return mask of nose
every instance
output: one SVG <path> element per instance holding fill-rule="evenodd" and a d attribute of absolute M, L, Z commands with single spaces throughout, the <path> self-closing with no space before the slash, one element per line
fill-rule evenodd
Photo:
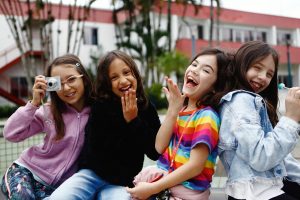
<path fill-rule="evenodd" d="M 194 69 L 191 69 L 192 74 L 196 75 L 197 77 L 198 74 L 196 70 L 197 69 L 192 68 Z"/>
<path fill-rule="evenodd" d="M 62 84 L 61 85 L 61 89 L 66 90 L 71 88 L 68 84 L 64 83 Z"/>
<path fill-rule="evenodd" d="M 125 76 L 121 76 L 120 79 L 120 84 L 126 83 L 127 81 L 126 77 Z"/>
<path fill-rule="evenodd" d="M 267 73 L 265 72 L 262 72 L 258 73 L 258 78 L 262 81 L 266 81 L 267 79 Z"/>

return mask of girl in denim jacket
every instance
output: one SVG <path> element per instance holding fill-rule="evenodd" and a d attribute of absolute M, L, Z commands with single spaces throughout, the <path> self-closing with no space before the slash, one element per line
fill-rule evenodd
<path fill-rule="evenodd" d="M 300 87 L 290 88 L 285 101 L 286 107 L 286 113 L 278 120 L 276 111 L 278 100 L 277 78 L 278 62 L 278 55 L 276 51 L 266 43 L 258 41 L 251 41 L 241 46 L 236 53 L 231 66 L 231 70 L 228 71 L 228 80 L 225 84 L 227 89 L 222 92 L 226 95 L 221 98 L 219 111 L 221 119 L 220 136 L 218 147 L 218 152 L 221 160 L 228 175 L 228 179 L 225 190 L 230 199 L 264 200 L 269 199 L 275 200 L 282 199 L 295 199 L 289 192 L 285 193 L 282 189 L 283 185 L 283 178 L 288 175 L 300 175 L 288 170 L 285 164 L 285 159 L 289 158 L 289 163 L 299 170 L 299 163 L 295 163 L 290 154 L 298 142 L 300 126 Z M 296 187 L 297 183 L 289 182 Z"/>

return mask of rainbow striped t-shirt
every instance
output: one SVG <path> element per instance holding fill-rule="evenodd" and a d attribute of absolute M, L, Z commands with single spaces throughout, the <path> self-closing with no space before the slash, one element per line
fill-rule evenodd
<path fill-rule="evenodd" d="M 157 163 L 158 167 L 164 170 L 168 171 L 170 164 L 173 150 L 178 143 L 179 138 L 183 133 L 183 136 L 178 149 L 175 157 L 173 166 L 173 170 L 175 170 L 186 163 L 189 159 L 192 148 L 198 144 L 203 143 L 207 145 L 210 152 L 207 160 L 204 167 L 203 171 L 197 176 L 193 178 L 183 182 L 182 185 L 190 189 L 203 191 L 209 188 L 211 183 L 214 172 L 214 167 L 216 163 L 217 152 L 218 134 L 219 129 L 220 125 L 220 119 L 218 115 L 210 106 L 205 107 L 203 106 L 196 111 L 180 112 L 173 130 L 173 134 L 170 141 L 169 145 L 165 152 L 161 155 Z M 186 125 L 186 130 L 182 133 L 185 126 Z M 194 115 L 190 118 L 190 117 L 194 112 Z M 188 121 L 187 125 L 185 124 Z"/>

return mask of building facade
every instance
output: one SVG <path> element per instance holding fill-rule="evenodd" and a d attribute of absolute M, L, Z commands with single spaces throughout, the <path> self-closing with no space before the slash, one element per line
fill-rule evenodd
<path fill-rule="evenodd" d="M 255 40 L 261 40 L 273 45 L 280 55 L 279 80 L 287 85 L 291 79 L 293 87 L 299 85 L 300 81 L 300 19 L 246 12 L 221 8 L 218 23 L 215 14 L 213 29 L 212 41 L 211 45 L 218 46 L 229 49 L 236 49 L 244 42 Z M 183 14 L 185 8 L 181 5 L 173 3 L 171 9 L 171 35 L 173 47 L 191 57 L 204 48 L 210 45 L 210 11 L 209 7 L 203 6 L 199 9 L 198 14 L 194 14 L 194 6 L 187 6 L 184 17 Z M 0 105 L 11 104 L 23 104 L 18 100 L 23 99 L 23 103 L 25 102 L 28 94 L 25 74 L 21 64 L 21 57 L 11 32 L 4 15 L 0 12 L 0 27 L 3 29 L 0 32 L 0 39 L 3 43 L 0 47 Z M 91 9 L 89 18 L 85 21 L 84 38 L 80 43 L 81 47 L 77 53 L 87 68 L 92 63 L 91 54 L 100 56 L 99 51 L 105 52 L 116 49 L 115 27 L 112 18 L 112 11 L 108 10 L 95 9 Z M 56 19 L 51 26 L 54 31 L 60 27 L 61 33 L 53 33 L 53 47 L 56 51 L 55 56 L 61 55 L 66 53 L 67 43 L 58 41 L 66 41 L 68 36 L 67 27 L 68 27 L 67 12 L 68 6 L 64 6 L 65 11 L 60 16 L 56 15 Z M 43 53 L 39 47 L 40 40 L 34 41 L 35 50 L 30 55 L 37 58 L 35 63 L 37 66 L 42 65 L 43 61 L 38 59 Z M 166 4 L 162 10 L 163 14 L 163 22 L 167 20 L 167 8 Z M 44 74 L 44 67 L 37 67 L 37 74 Z M 159 15 L 154 11 L 151 15 L 154 21 Z M 59 8 L 55 4 L 52 8 L 54 12 Z"/>

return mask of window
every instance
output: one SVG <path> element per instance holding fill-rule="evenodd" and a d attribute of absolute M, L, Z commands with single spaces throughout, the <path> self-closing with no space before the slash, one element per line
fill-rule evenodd
<path fill-rule="evenodd" d="M 267 39 L 266 34 L 267 36 L 266 32 L 262 31 L 257 31 L 257 36 L 256 40 L 261 40 L 259 41 L 267 42 Z"/>
<path fill-rule="evenodd" d="M 91 45 L 98 45 L 98 29 L 96 28 L 90 27 L 86 27 L 84 30 L 84 44 Z"/>
<path fill-rule="evenodd" d="M 228 28 L 224 28 L 223 30 L 222 28 L 222 40 L 225 41 L 233 41 L 233 30 Z"/>
<path fill-rule="evenodd" d="M 242 42 L 242 30 L 235 30 L 235 41 L 238 42 Z"/>
<path fill-rule="evenodd" d="M 280 45 L 286 45 L 288 40 L 289 41 L 291 45 L 292 43 L 292 38 L 293 40 L 291 33 L 290 33 L 286 31 L 278 31 L 277 34 L 277 44 Z"/>
<path fill-rule="evenodd" d="M 198 31 L 198 39 L 203 39 L 203 26 L 202 25 L 198 25 L 197 27 Z"/>
<path fill-rule="evenodd" d="M 244 34 L 244 42 L 253 41 L 254 40 L 253 33 L 252 31 L 245 31 Z"/>
<path fill-rule="evenodd" d="M 29 97 L 28 96 L 28 85 L 25 77 L 12 77 L 11 80 L 11 94 L 19 98 Z"/>

